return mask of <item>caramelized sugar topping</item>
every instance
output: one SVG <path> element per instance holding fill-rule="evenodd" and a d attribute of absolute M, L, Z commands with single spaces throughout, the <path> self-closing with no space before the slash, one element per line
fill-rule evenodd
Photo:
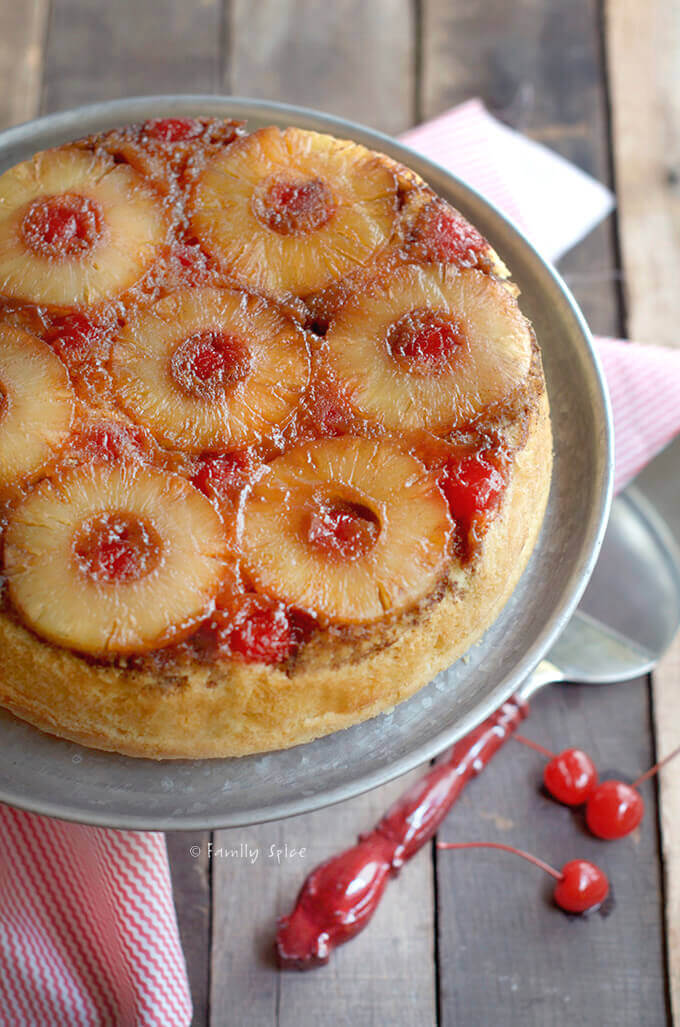
<path fill-rule="evenodd" d="M 248 495 L 267 478 L 269 463 L 296 447 L 345 436 L 350 450 L 355 435 L 373 440 L 389 432 L 396 447 L 423 462 L 436 483 L 429 498 L 434 548 L 447 545 L 437 508 L 447 499 L 444 520 L 455 522 L 456 556 L 465 561 L 474 554 L 507 484 L 505 463 L 475 441 L 456 452 L 448 428 L 412 432 L 366 416 L 354 404 L 354 386 L 324 361 L 327 340 L 300 333 L 298 346 L 314 370 L 301 394 L 298 407 L 271 439 L 223 438 L 214 452 L 211 438 L 201 439 L 191 451 L 157 443 L 150 433 L 124 418 L 114 399 L 110 356 L 121 331 L 138 310 L 188 288 L 233 289 L 231 275 L 193 233 L 191 214 L 196 182 L 208 163 L 239 134 L 236 127 L 192 118 L 158 118 L 99 137 L 76 152 L 96 153 L 99 147 L 153 185 L 168 225 L 147 272 L 120 294 L 112 287 L 91 307 L 88 298 L 44 308 L 23 301 L 19 314 L 68 368 L 78 407 L 64 451 L 66 469 L 79 465 L 158 469 L 187 479 L 216 507 L 229 540 L 233 596 L 198 615 L 194 634 L 176 644 L 212 658 L 230 657 L 283 665 L 318 627 L 319 597 L 279 599 L 280 581 L 267 588 L 242 568 L 235 525 Z M 345 195 L 342 175 L 351 171 L 349 157 L 336 176 L 314 161 L 288 165 L 273 158 L 265 146 L 267 162 L 244 175 L 244 204 L 266 230 L 268 250 L 253 249 L 243 231 L 236 242 L 257 263 L 294 244 L 311 267 L 320 252 L 338 280 L 309 300 L 280 308 L 300 326 L 314 325 L 318 336 L 326 335 L 346 300 L 359 294 L 365 278 L 351 275 L 338 256 L 347 252 L 357 264 L 399 282 L 404 266 L 451 265 L 459 278 L 467 267 L 486 268 L 479 256 L 489 248 L 480 234 L 443 201 L 425 196 L 422 206 L 395 206 L 393 173 L 388 169 L 366 185 L 362 166 Z M 291 533 L 300 547 L 299 567 L 322 558 L 325 578 L 349 576 L 364 569 L 368 596 L 393 531 L 395 539 L 392 578 L 405 578 L 414 590 L 402 553 L 425 528 L 419 522 L 395 530 L 388 500 L 375 500 L 368 485 L 345 486 L 348 474 L 331 475 L 335 466 L 329 455 L 326 483 L 290 500 Z M 376 407 L 390 407 L 395 379 L 406 380 L 406 388 L 448 390 L 443 375 L 464 368 L 463 352 L 473 349 L 475 322 L 462 301 L 458 318 L 437 307 L 442 292 L 425 280 L 421 291 L 406 295 L 398 283 L 377 327 L 372 315 L 354 323 L 353 332 L 380 343 L 380 372 L 375 374 Z M 155 399 L 168 407 L 166 422 L 172 425 L 177 390 L 200 401 L 203 411 L 240 395 L 239 383 L 259 370 L 261 359 L 255 336 L 238 322 L 221 331 L 218 320 L 202 315 L 190 325 L 178 326 L 162 356 Z M 167 567 L 172 556 L 167 534 L 148 505 L 131 515 L 124 500 L 105 496 L 105 514 L 77 514 L 78 530 L 66 532 L 68 567 L 111 596 L 116 584 L 134 583 Z M 53 261 L 52 270 L 83 277 L 87 264 L 105 263 L 115 228 L 114 210 L 86 184 L 56 181 L 38 183 L 43 192 L 21 206 L 20 248 Z M 15 388 L 9 378 L 6 391 L 0 381 L 0 422 L 14 405 Z M 282 347 L 275 374 L 266 386 L 273 392 L 284 379 Z M 117 203 L 124 214 L 132 197 L 122 185 Z M 434 440 L 442 450 L 435 460 L 427 461 L 427 446 Z M 155 652 L 156 640 L 145 638 L 138 652 Z M 361 623 L 339 612 L 338 623 Z M 309 289 L 296 287 L 295 295 L 309 297 Z M 46 469 L 59 478 L 59 463 Z M 168 395 L 168 374 L 177 388 Z M 388 259 L 378 254 L 377 237 Z"/>
<path fill-rule="evenodd" d="M 452 263 L 460 267 L 475 266 L 478 256 L 485 251 L 487 245 L 481 234 L 454 209 L 440 199 L 435 199 L 423 208 L 416 219 L 408 247 L 415 256 L 425 260 Z"/>
<path fill-rule="evenodd" d="M 139 457 L 141 445 L 138 429 L 113 422 L 102 421 L 88 426 L 80 432 L 76 442 L 78 452 L 81 459 L 90 463 L 113 462 L 120 460 L 130 461 Z"/>
<path fill-rule="evenodd" d="M 76 562 L 82 573 L 100 583 L 129 583 L 140 579 L 150 573 L 158 564 L 162 551 L 162 543 L 159 535 L 150 523 L 123 512 L 116 512 L 90 518 L 80 526 L 73 543 L 73 550 Z"/>
<path fill-rule="evenodd" d="M 102 237 L 105 224 L 101 206 L 92 198 L 77 194 L 65 193 L 35 200 L 30 206 L 23 219 L 21 228 L 24 242 L 36 255 L 54 258 L 67 258 L 81 257 L 88 253 Z"/>
<path fill-rule="evenodd" d="M 159 118 L 150 120 L 144 123 L 143 131 L 146 136 L 164 143 L 174 143 L 193 138 L 200 134 L 202 130 L 201 122 L 192 118 Z"/>
<path fill-rule="evenodd" d="M 83 313 L 77 311 L 68 315 L 54 319 L 51 341 L 60 356 L 68 362 L 87 359 L 91 355 L 95 354 L 98 343 L 103 340 L 105 333 L 104 329 L 94 321 Z"/>
<path fill-rule="evenodd" d="M 321 178 L 294 178 L 290 173 L 268 176 L 254 192 L 252 202 L 253 212 L 260 222 L 273 231 L 283 235 L 304 235 L 320 228 L 328 222 L 334 213 L 335 207 L 333 196 L 329 187 Z"/>
<path fill-rule="evenodd" d="M 230 498 L 237 498 L 240 491 L 252 477 L 258 464 L 257 458 L 247 451 L 235 451 L 219 455 L 206 455 L 199 460 L 191 480 L 193 484 L 209 498 L 224 502 Z"/>
<path fill-rule="evenodd" d="M 386 341 L 389 352 L 405 371 L 418 374 L 435 374 L 450 369 L 451 361 L 459 348 L 465 345 L 465 329 L 460 321 L 448 314 L 426 309 L 416 309 L 407 313 L 389 327 Z"/>
<path fill-rule="evenodd" d="M 232 334 L 215 330 L 207 330 L 193 335 L 183 341 L 174 352 L 171 362 L 171 374 L 177 384 L 187 393 L 201 399 L 214 400 L 246 377 L 250 369 L 251 356 L 243 340 Z"/>
<path fill-rule="evenodd" d="M 378 518 L 372 510 L 364 504 L 335 497 L 318 498 L 315 508 L 310 513 L 307 531 L 307 539 L 311 546 L 328 556 L 350 561 L 363 557 L 373 548 L 380 532 L 380 524 Z"/>

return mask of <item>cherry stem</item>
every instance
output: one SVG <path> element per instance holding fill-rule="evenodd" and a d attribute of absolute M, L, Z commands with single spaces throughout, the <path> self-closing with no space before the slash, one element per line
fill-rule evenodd
<path fill-rule="evenodd" d="M 480 848 L 485 848 L 501 850 L 518 856 L 535 865 L 549 874 L 558 881 L 563 880 L 563 874 L 558 871 L 547 863 L 530 854 L 525 851 L 506 844 L 490 842 L 444 843 L 446 842 L 437 842 L 437 849 L 448 850 Z"/>
<path fill-rule="evenodd" d="M 666 756 L 634 781 L 631 787 L 636 788 L 642 783 L 654 775 L 667 763 L 680 753 L 680 744 Z"/>
<path fill-rule="evenodd" d="M 540 753 L 550 759 L 554 759 L 556 754 L 538 743 L 519 733 L 515 732 L 511 737 L 522 744 Z"/>

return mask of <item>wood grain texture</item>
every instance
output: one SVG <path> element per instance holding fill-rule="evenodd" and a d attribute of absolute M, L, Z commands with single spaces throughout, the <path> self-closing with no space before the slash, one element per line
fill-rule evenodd
<path fill-rule="evenodd" d="M 501 1009 L 503 1027 L 562 1027 L 566 1024 L 616 1024 L 625 1027 L 659 1027 L 666 1023 L 660 920 L 659 878 L 655 839 L 654 788 L 647 789 L 648 814 L 643 828 L 632 837 L 612 846 L 590 837 L 580 815 L 550 800 L 540 788 L 544 760 L 516 743 L 471 786 L 441 831 L 441 840 L 497 840 L 527 849 L 559 867 L 572 858 L 588 858 L 602 866 L 611 878 L 615 903 L 609 917 L 569 918 L 552 906 L 550 879 L 510 858 L 496 853 L 438 853 L 439 937 L 442 1025 L 496 1023 Z M 571 744 L 585 748 L 604 776 L 626 775 L 648 765 L 652 757 L 644 680 L 600 688 L 593 696 L 584 686 L 555 686 L 537 698 L 524 732 L 546 746 L 558 750 Z"/>
<path fill-rule="evenodd" d="M 408 0 L 342 0 L 330 3 L 307 0 L 232 0 L 227 31 L 229 43 L 225 89 L 238 94 L 265 98 L 307 106 L 368 124 L 390 134 L 407 128 L 414 120 L 415 84 L 414 5 Z"/>
<path fill-rule="evenodd" d="M 606 20 L 614 150 L 628 330 L 636 340 L 677 346 L 680 317 L 680 291 L 677 286 L 677 264 L 680 251 L 680 6 L 658 0 L 645 8 L 644 18 L 635 0 L 608 0 Z"/>
<path fill-rule="evenodd" d="M 572 857 L 592 858 L 605 867 L 613 882 L 616 904 L 610 916 L 571 921 L 551 907 L 549 881 L 499 854 L 438 853 L 437 861 L 440 997 L 442 1025 L 496 1023 L 556 1027 L 573 1023 L 613 1023 L 630 1026 L 666 1024 L 659 868 L 652 787 L 648 817 L 638 835 L 611 847 L 587 836 L 578 817 L 540 794 L 542 759 L 516 745 L 472 785 L 441 831 L 442 840 L 500 840 L 516 844 L 560 865 Z M 509 123 L 550 146 L 606 182 L 609 176 L 609 153 L 598 5 L 592 0 L 575 0 L 571 4 L 532 0 L 511 6 L 496 0 L 481 6 L 442 0 L 424 0 L 422 113 L 429 117 L 474 94 Z M 653 759 L 647 681 L 604 687 L 557 686 L 538 698 L 525 732 L 552 749 L 578 744 L 591 754 L 604 776 L 611 772 L 634 774 Z M 621 326 L 612 222 L 599 227 L 563 261 L 562 269 L 596 332 L 618 334 Z"/>
<path fill-rule="evenodd" d="M 665 874 L 665 911 L 667 936 L 666 947 L 671 1005 L 674 1023 L 680 1023 L 680 776 L 676 760 L 659 773 L 660 816 Z M 658 754 L 660 758 L 677 746 L 680 721 L 680 637 L 678 637 L 653 675 L 653 700 Z"/>
<path fill-rule="evenodd" d="M 208 1022 L 208 1013 L 210 982 L 211 914 L 211 872 L 209 856 L 212 833 L 168 832 L 166 838 L 181 943 L 185 956 L 194 1012 L 192 1027 L 204 1027 Z"/>
<path fill-rule="evenodd" d="M 415 775 L 409 776 L 357 799 L 314 813 L 255 828 L 216 832 L 213 860 L 214 902 L 212 1024 L 293 1026 L 326 1023 L 338 1027 L 382 1027 L 386 1024 L 425 1027 L 436 1023 L 433 911 L 433 874 L 431 846 L 426 846 L 403 870 L 399 878 L 390 882 L 381 906 L 365 931 L 332 955 L 328 966 L 306 973 L 280 972 L 272 961 L 276 918 L 290 910 L 306 875 L 321 862 L 353 843 L 359 832 L 368 830 Z M 277 855 L 286 846 L 305 855 Z"/>
<path fill-rule="evenodd" d="M 680 821 L 680 778 L 678 774 L 678 764 L 674 760 L 659 775 L 660 815 L 666 887 L 665 894 L 667 945 L 670 999 L 675 1023 L 680 1023 L 680 837 L 678 829 Z M 652 502 L 674 534 L 676 544 L 680 549 L 680 435 L 661 454 L 638 475 L 635 484 Z M 680 731 L 680 704 L 678 700 L 678 686 L 680 682 L 680 637 L 675 642 L 653 675 L 654 716 L 657 741 L 657 758 L 661 758 L 677 744 Z"/>
<path fill-rule="evenodd" d="M 218 88 L 221 56 L 222 21 L 220 0 L 141 0 L 117 0 L 113 4 L 86 0 L 52 0 L 48 47 L 45 68 L 45 110 L 58 110 L 101 100 L 151 93 L 212 92 Z"/>
<path fill-rule="evenodd" d="M 0 81 L 4 84 L 0 94 L 0 130 L 34 117 L 39 109 L 42 72 L 43 51 L 49 4 L 49 0 L 24 0 L 18 3 L 13 0 L 3 0 L 0 4 L 0 15 L 2 19 L 2 31 L 0 35 Z"/>
<path fill-rule="evenodd" d="M 492 112 L 517 129 L 552 148 L 605 183 L 609 178 L 610 161 L 607 143 L 607 108 L 602 76 L 597 0 L 577 0 L 570 4 L 553 0 L 525 0 L 520 4 L 508 4 L 502 0 L 487 0 L 482 6 L 457 0 L 423 0 L 422 48 L 421 117 L 425 120 L 473 96 L 480 96 Z M 604 334 L 619 322 L 613 217 L 606 219 L 561 261 L 560 271 L 575 292 L 593 331 Z"/>
<path fill-rule="evenodd" d="M 677 4 L 653 3 L 646 8 L 644 18 L 634 0 L 608 0 L 606 7 L 607 43 L 615 162 L 619 207 L 619 229 L 623 262 L 628 334 L 637 341 L 679 346 L 680 292 L 677 286 L 677 269 L 680 264 L 680 9 Z M 662 835 L 666 882 L 666 919 L 668 968 L 672 1008 L 675 1020 L 680 1022 L 680 764 L 676 761 L 663 770 L 659 781 Z M 653 675 L 653 693 L 658 755 L 662 756 L 677 744 L 680 725 L 680 636 Z M 675 511 L 680 505 L 680 471 L 676 462 L 672 470 Z"/>

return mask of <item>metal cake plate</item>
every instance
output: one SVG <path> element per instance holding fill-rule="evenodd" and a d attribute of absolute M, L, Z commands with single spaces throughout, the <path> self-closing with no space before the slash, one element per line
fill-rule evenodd
<path fill-rule="evenodd" d="M 0 133 L 0 171 L 40 150 L 104 129 L 157 116 L 205 115 L 246 119 L 250 128 L 271 124 L 324 131 L 355 140 L 406 163 L 480 228 L 511 268 L 521 291 L 521 308 L 533 322 L 542 350 L 550 397 L 555 443 L 555 463 L 549 505 L 540 539 L 522 579 L 500 617 L 468 655 L 395 710 L 363 724 L 291 750 L 238 759 L 154 762 L 93 751 L 42 733 L 6 713 L 0 714 L 0 800 L 32 811 L 87 823 L 135 829 L 200 829 L 251 824 L 296 814 L 343 800 L 388 781 L 435 756 L 492 712 L 528 675 L 562 629 L 583 592 L 599 551 L 610 505 L 612 470 L 611 417 L 601 371 L 582 315 L 560 277 L 542 259 L 519 231 L 482 197 L 451 174 L 384 135 L 333 117 L 288 105 L 238 98 L 194 95 L 148 97 L 111 101 L 41 118 Z"/>

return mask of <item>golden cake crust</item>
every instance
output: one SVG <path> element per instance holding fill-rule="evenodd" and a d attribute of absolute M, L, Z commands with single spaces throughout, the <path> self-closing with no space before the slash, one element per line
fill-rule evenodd
<path fill-rule="evenodd" d="M 420 613 L 392 644 L 338 667 L 295 667 L 290 674 L 270 666 L 232 662 L 207 665 L 194 661 L 181 671 L 181 680 L 164 679 L 149 672 L 91 663 L 71 652 L 46 644 L 7 615 L 0 615 L 0 643 L 3 653 L 3 675 L 0 684 L 0 704 L 35 726 L 89 746 L 135 756 L 158 758 L 202 758 L 236 756 L 290 747 L 359 723 L 404 701 L 470 648 L 495 620 L 514 589 L 534 547 L 543 518 L 550 485 L 552 440 L 546 392 L 531 413 L 526 444 L 516 455 L 511 479 L 499 513 L 485 537 L 483 550 L 462 588 L 451 588 Z"/>

